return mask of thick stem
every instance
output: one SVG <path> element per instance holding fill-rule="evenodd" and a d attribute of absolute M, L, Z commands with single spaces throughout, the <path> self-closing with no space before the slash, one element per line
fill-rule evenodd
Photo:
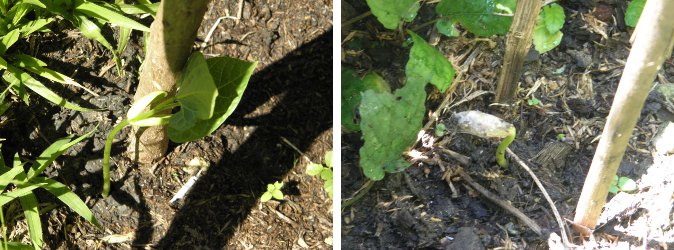
<path fill-rule="evenodd" d="M 514 18 L 508 34 L 506 45 L 506 52 L 498 81 L 495 102 L 502 103 L 511 101 L 516 92 L 524 61 L 532 43 L 532 36 L 536 21 L 540 11 L 542 1 L 538 0 L 529 0 L 527 1 L 517 1 L 517 5 Z"/>
<path fill-rule="evenodd" d="M 175 95 L 176 83 L 180 76 L 181 71 L 191 53 L 191 49 L 208 4 L 210 0 L 195 0 L 191 1 L 173 0 L 165 0 L 161 3 L 155 19 L 150 28 L 150 35 L 147 54 L 141 74 L 140 82 L 133 100 L 137 100 L 152 92 L 158 90 L 163 90 L 169 93 L 167 99 Z M 162 126 L 148 128 L 132 137 L 132 143 L 128 149 L 134 153 L 134 159 L 143 164 L 149 164 L 163 156 L 168 146 L 167 127 Z"/>
<path fill-rule="evenodd" d="M 671 54 L 672 39 L 674 35 L 674 20 L 670 13 L 674 12 L 674 1 L 668 0 L 648 0 L 642 13 L 649 13 L 641 16 L 636 29 L 638 33 L 628 58 L 608 117 L 579 199 L 574 220 L 576 224 L 590 229 L 594 228 L 605 202 L 613 178 L 623 157 L 627 145 L 649 92 L 653 85 L 656 74 L 664 60 Z M 575 228 L 585 235 L 590 234 L 589 230 L 578 227 Z"/>

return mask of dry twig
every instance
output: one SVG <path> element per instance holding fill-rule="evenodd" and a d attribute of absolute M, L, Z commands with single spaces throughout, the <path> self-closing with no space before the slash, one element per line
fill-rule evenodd
<path fill-rule="evenodd" d="M 507 147 L 506 151 L 511 158 L 513 159 L 523 168 L 529 173 L 536 184 L 543 194 L 546 200 L 550 205 L 557 222 L 559 225 L 561 232 L 561 236 L 563 243 L 567 248 L 571 246 L 569 241 L 567 232 L 565 229 L 566 225 L 563 222 L 558 210 L 554 204 L 548 193 L 540 181 L 530 168 L 526 164 L 523 160 L 522 160 L 511 150 Z"/>
<path fill-rule="evenodd" d="M 466 173 L 465 173 L 460 166 L 454 171 L 460 175 L 462 179 L 466 181 L 469 185 L 489 200 L 495 203 L 519 219 L 537 234 L 540 236 L 544 236 L 541 227 L 533 220 L 527 216 L 519 210 L 489 191 L 485 188 L 476 182 Z"/>

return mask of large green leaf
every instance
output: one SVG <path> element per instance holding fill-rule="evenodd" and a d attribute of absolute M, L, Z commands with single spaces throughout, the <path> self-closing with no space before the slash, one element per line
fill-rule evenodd
<path fill-rule="evenodd" d="M 386 92 L 377 93 L 371 89 L 363 92 L 360 107 L 361 122 L 360 126 L 363 135 L 364 143 L 360 150 L 360 164 L 366 176 L 373 180 L 381 180 L 386 172 L 395 172 L 403 170 L 409 165 L 402 157 L 402 153 L 410 147 L 416 141 L 418 132 L 421 128 L 425 112 L 425 105 L 426 94 L 424 86 L 430 82 L 442 89 L 446 89 L 452 81 L 454 70 L 444 57 L 438 56 L 438 52 L 420 38 L 411 32 L 414 42 L 406 69 L 407 76 L 405 85 L 393 94 Z"/>
<path fill-rule="evenodd" d="M 37 177 L 33 180 L 39 183 L 45 183 L 47 184 L 40 186 L 55 196 L 64 203 L 70 208 L 81 216 L 88 221 L 100 228 L 102 227 L 91 211 L 86 205 L 82 199 L 80 198 L 66 186 L 61 183 L 51 179 L 42 177 Z"/>
<path fill-rule="evenodd" d="M 435 85 L 443 94 L 451 84 L 456 71 L 444 55 L 430 45 L 423 39 L 411 31 L 408 31 L 412 38 L 414 45 L 411 50 L 409 59 L 406 66 L 406 78 L 411 79 L 417 78 L 419 81 Z"/>
<path fill-rule="evenodd" d="M 212 117 L 218 92 L 213 79 L 208 70 L 208 66 L 203 56 L 200 52 L 195 52 L 190 57 L 182 73 L 182 77 L 178 82 L 178 90 L 176 96 L 181 107 L 180 111 L 173 115 L 169 124 L 169 128 L 179 131 L 184 131 L 193 127 L 197 119 L 205 120 Z"/>
<path fill-rule="evenodd" d="M 367 0 L 367 3 L 373 14 L 386 29 L 396 29 L 402 20 L 410 22 L 416 17 L 417 13 L 420 8 L 420 4 L 418 0 L 400 0 L 396 1 L 384 0 Z"/>
<path fill-rule="evenodd" d="M 626 25 L 632 27 L 636 27 L 638 21 L 646 3 L 646 0 L 634 0 L 629 3 L 629 4 L 626 10 L 624 18 L 625 22 Z"/>
<path fill-rule="evenodd" d="M 342 67 L 341 90 L 341 122 L 344 132 L 354 132 L 360 130 L 356 116 L 356 111 L 361 101 L 361 93 L 370 89 L 376 92 L 391 92 L 389 84 L 379 75 L 375 72 L 370 72 L 361 79 L 355 75 L 355 73 L 351 68 Z"/>
<path fill-rule="evenodd" d="M 168 135 L 172 141 L 180 143 L 195 140 L 203 137 L 213 132 L 230 116 L 237 106 L 241 99 L 251 76 L 256 66 L 256 62 L 249 62 L 227 57 L 215 57 L 207 60 L 208 70 L 217 88 L 217 97 L 215 100 L 214 112 L 211 118 L 197 120 L 191 128 L 183 130 L 175 129 L 169 124 Z"/>
<path fill-rule="evenodd" d="M 539 53 L 544 53 L 551 50 L 560 44 L 563 35 L 564 34 L 560 31 L 564 23 L 565 16 L 562 7 L 556 4 L 552 4 L 544 7 L 537 18 L 537 22 L 532 35 L 534 47 Z"/>
<path fill-rule="evenodd" d="M 83 13 L 87 15 L 95 17 L 106 22 L 112 23 L 120 26 L 121 27 L 125 27 L 137 30 L 145 31 L 149 32 L 149 28 L 121 14 L 117 11 L 111 8 L 88 1 L 76 0 L 75 11 Z"/>
<path fill-rule="evenodd" d="M 421 127 L 421 123 L 425 112 L 424 102 L 426 95 L 423 82 L 413 82 L 407 81 L 406 85 L 393 94 L 385 92 L 378 93 L 371 90 L 365 91 L 362 95 L 362 99 L 359 109 L 361 116 L 361 122 L 360 127 L 363 135 L 364 143 L 360 150 L 360 164 L 365 175 L 372 180 L 379 180 L 383 179 L 385 171 L 394 172 L 404 168 L 406 164 L 401 154 L 415 142 L 417 133 Z"/>
<path fill-rule="evenodd" d="M 506 34 L 512 22 L 512 16 L 515 10 L 516 4 L 516 0 L 442 0 L 436 7 L 436 11 L 440 16 L 448 17 L 453 21 L 457 21 L 466 29 L 476 35 L 481 36 L 488 36 Z"/>

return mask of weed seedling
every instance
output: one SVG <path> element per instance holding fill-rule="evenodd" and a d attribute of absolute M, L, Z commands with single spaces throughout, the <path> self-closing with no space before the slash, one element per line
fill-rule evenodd
<path fill-rule="evenodd" d="M 609 190 L 610 193 L 616 194 L 619 192 L 626 192 L 628 193 L 633 192 L 637 190 L 637 186 L 635 182 L 631 179 L 625 176 L 620 177 L 616 175 L 615 175 Z"/>
<path fill-rule="evenodd" d="M 273 184 L 268 184 L 267 187 L 267 191 L 261 196 L 260 201 L 262 202 L 266 202 L 272 199 L 273 198 L 277 200 L 283 200 L 284 195 L 281 190 L 282 186 L 283 188 L 283 183 L 278 181 Z"/>
<path fill-rule="evenodd" d="M 325 181 L 324 185 L 324 189 L 328 192 L 329 197 L 332 198 L 333 196 L 332 186 L 333 184 L 332 158 L 333 151 L 327 151 L 324 157 L 324 161 L 325 165 L 315 163 L 311 162 L 307 165 L 306 173 L 311 176 L 319 176 Z"/>

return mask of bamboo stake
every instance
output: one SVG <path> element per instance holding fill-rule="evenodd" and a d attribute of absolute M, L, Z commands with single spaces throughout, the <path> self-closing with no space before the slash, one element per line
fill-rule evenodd
<path fill-rule="evenodd" d="M 508 34 L 506 45 L 506 52 L 500 74 L 496 92 L 495 103 L 502 103 L 511 101 L 515 95 L 525 58 L 532 44 L 532 36 L 541 7 L 541 0 L 527 0 L 525 1 L 518 1 L 513 21 Z"/>
<path fill-rule="evenodd" d="M 669 17 L 674 10 L 674 1 L 668 0 L 648 0 L 641 17 L 636 28 L 638 34 L 628 58 L 609 114 L 582 191 L 576 210 L 574 222 L 579 225 L 575 228 L 584 235 L 589 235 L 594 228 L 605 202 L 611 182 L 623 157 L 627 144 L 639 117 L 658 70 L 663 62 L 671 53 L 672 42 L 674 37 L 674 18 Z"/>

